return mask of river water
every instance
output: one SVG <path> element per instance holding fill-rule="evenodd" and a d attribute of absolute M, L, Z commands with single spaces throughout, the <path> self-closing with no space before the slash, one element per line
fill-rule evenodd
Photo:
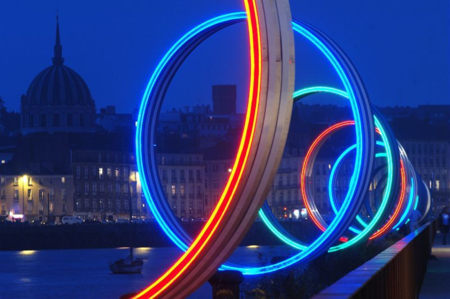
<path fill-rule="evenodd" d="M 65 298 L 80 298 L 84 299 L 95 298 L 111 298 L 115 299 L 126 293 L 133 292 L 142 289 L 155 279 L 175 261 L 176 257 L 180 256 L 181 251 L 174 247 L 168 248 L 135 248 L 135 254 L 147 259 L 142 274 L 128 275 L 114 275 L 109 272 L 108 262 L 121 258 L 126 258 L 129 248 L 72 250 L 13 251 L 6 251 L 0 252 L 0 298 L 4 299 Z M 284 256 L 294 253 L 289 249 L 282 246 L 270 247 L 247 246 L 249 247 L 239 247 L 230 259 L 230 262 L 250 266 L 260 266 L 269 262 L 273 256 Z M 211 298 L 211 288 L 207 282 L 189 298 Z M 254 282 L 254 278 L 248 277 L 244 282 Z"/>

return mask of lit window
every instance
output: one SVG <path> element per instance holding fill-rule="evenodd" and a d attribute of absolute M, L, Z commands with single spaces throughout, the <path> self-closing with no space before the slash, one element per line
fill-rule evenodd
<path fill-rule="evenodd" d="M 103 179 L 103 168 L 99 168 L 99 178 L 102 179 Z"/>
<path fill-rule="evenodd" d="M 171 185 L 171 192 L 172 196 L 176 196 L 176 186 L 175 185 Z"/>
<path fill-rule="evenodd" d="M 61 183 L 65 183 L 65 177 L 61 177 Z"/>

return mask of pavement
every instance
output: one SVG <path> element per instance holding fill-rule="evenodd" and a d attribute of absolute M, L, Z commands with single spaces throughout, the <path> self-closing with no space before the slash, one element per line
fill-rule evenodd
<path fill-rule="evenodd" d="M 450 299 L 450 235 L 447 236 L 447 245 L 442 245 L 442 237 L 440 234 L 436 234 L 435 242 L 431 253 L 438 259 L 430 259 L 428 263 L 427 270 L 421 290 L 419 298 L 422 299 Z"/>

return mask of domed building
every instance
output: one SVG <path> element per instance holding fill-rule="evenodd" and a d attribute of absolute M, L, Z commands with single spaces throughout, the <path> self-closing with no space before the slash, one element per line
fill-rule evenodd
<path fill-rule="evenodd" d="M 95 126 L 96 108 L 89 89 L 83 78 L 72 69 L 64 65 L 64 59 L 62 56 L 62 47 L 60 43 L 59 21 L 57 16 L 56 31 L 56 40 L 54 48 L 54 56 L 52 59 L 53 65 L 43 70 L 34 78 L 27 91 L 26 95 L 23 95 L 21 99 L 21 130 L 23 135 L 40 132 L 54 133 L 55 132 L 91 132 L 95 131 Z"/>

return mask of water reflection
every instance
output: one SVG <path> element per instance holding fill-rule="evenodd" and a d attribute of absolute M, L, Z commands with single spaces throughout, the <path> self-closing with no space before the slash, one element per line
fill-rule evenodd
<path fill-rule="evenodd" d="M 24 299 L 57 298 L 118 298 L 124 294 L 142 289 L 164 272 L 183 252 L 174 247 L 164 248 L 155 248 L 145 247 L 135 249 L 135 254 L 140 257 L 146 258 L 142 274 L 132 275 L 114 275 L 109 272 L 108 262 L 126 256 L 128 248 L 74 250 L 10 251 L 0 252 L 0 258 L 2 262 L 2 268 L 0 272 L 1 285 L 8 286 L 8 292 L 0 295 L 1 299 L 20 298 Z M 239 247 L 230 259 L 231 262 L 238 263 L 242 265 L 257 266 L 268 263 L 274 256 L 286 256 L 290 250 L 285 247 L 269 247 L 252 245 L 245 247 Z M 211 298 L 211 287 L 207 283 L 189 298 Z M 253 279 L 246 278 L 247 283 Z"/>

